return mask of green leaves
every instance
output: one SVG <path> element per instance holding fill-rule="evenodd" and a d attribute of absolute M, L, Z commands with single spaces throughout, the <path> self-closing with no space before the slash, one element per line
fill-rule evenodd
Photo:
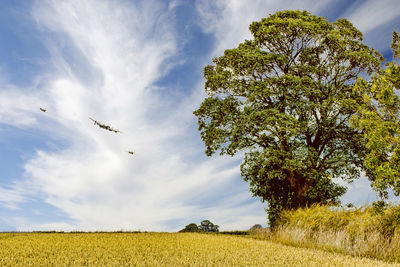
<path fill-rule="evenodd" d="M 345 177 L 350 180 L 358 177 L 365 151 L 362 141 L 362 132 L 349 126 L 348 120 L 357 110 L 357 103 L 363 102 L 363 95 L 352 88 L 352 84 L 361 73 L 377 71 L 383 58 L 377 52 L 361 43 L 362 35 L 351 23 L 344 19 L 331 23 L 325 18 L 312 15 L 306 11 L 281 11 L 250 25 L 250 30 L 255 38 L 241 43 L 237 48 L 226 50 L 223 56 L 212 59 L 215 64 L 204 67 L 205 87 L 208 96 L 194 113 L 198 117 L 199 129 L 206 148 L 206 154 L 210 156 L 218 151 L 222 154 L 235 155 L 240 149 L 247 152 L 241 168 L 243 179 L 249 182 L 251 192 L 269 203 L 271 210 L 276 210 L 300 207 L 314 203 L 337 202 L 338 197 L 344 193 L 344 189 L 333 182 L 334 178 Z M 386 98 L 391 97 L 387 92 L 383 92 Z"/>
<path fill-rule="evenodd" d="M 393 57 L 396 59 L 400 58 L 400 34 L 397 32 L 393 32 L 392 38 L 392 42 L 391 47 L 393 51 Z"/>
<path fill-rule="evenodd" d="M 362 97 L 363 101 L 358 107 L 357 113 L 352 118 L 351 122 L 352 126 L 363 131 L 364 135 L 364 141 L 368 150 L 364 161 L 364 165 L 367 170 L 367 174 L 372 183 L 372 187 L 385 199 L 388 195 L 388 189 L 393 189 L 396 195 L 400 195 L 400 100 L 398 95 L 400 88 L 400 66 L 392 62 L 386 64 L 386 69 L 378 72 L 369 83 L 360 77 L 354 87 L 354 91 Z M 400 37 L 394 31 L 392 45 L 394 60 L 400 56 L 399 50 Z"/>

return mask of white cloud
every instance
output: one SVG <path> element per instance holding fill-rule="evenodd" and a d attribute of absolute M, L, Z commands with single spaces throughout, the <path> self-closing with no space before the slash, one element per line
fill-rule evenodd
<path fill-rule="evenodd" d="M 15 231 L 20 231 L 24 232 L 29 231 L 65 231 L 69 232 L 74 231 L 79 231 L 80 229 L 73 225 L 63 222 L 55 222 L 40 224 L 33 224 L 31 223 L 27 220 L 23 218 L 19 220 L 15 220 L 14 224 L 17 224 L 18 226 Z"/>
<path fill-rule="evenodd" d="M 178 230 L 185 225 L 170 225 L 169 221 L 199 222 L 206 218 L 221 226 L 221 230 L 246 229 L 257 223 L 264 224 L 267 216 L 264 210 L 265 205 L 252 198 L 246 183 L 237 184 L 240 179 L 237 160 L 216 156 L 208 160 L 204 158 L 202 148 L 198 147 L 199 135 L 189 131 L 195 122 L 192 112 L 199 104 L 204 96 L 202 85 L 195 86 L 191 96 L 179 96 L 178 101 L 168 94 L 168 88 L 155 87 L 155 82 L 179 62 L 171 61 L 178 51 L 178 33 L 174 31 L 173 11 L 184 1 L 172 1 L 168 7 L 161 1 L 137 1 L 134 5 L 126 1 L 48 1 L 35 1 L 32 15 L 42 32 L 44 43 L 52 56 L 47 68 L 53 72 L 41 75 L 41 82 L 29 89 L 8 87 L 0 93 L 0 122 L 18 126 L 40 128 L 44 134 L 61 141 L 63 146 L 52 152 L 39 150 L 34 157 L 25 164 L 27 179 L 19 184 L 30 189 L 33 194 L 67 214 L 74 223 L 57 221 L 41 224 L 29 224 L 29 219 L 14 221 L 18 229 L 63 230 L 141 230 L 164 231 Z M 253 1 L 250 6 L 247 1 L 204 1 L 197 1 L 197 6 L 202 16 L 202 28 L 215 36 L 216 45 L 212 55 L 218 56 L 227 48 L 235 47 L 246 38 L 250 38 L 248 27 L 251 22 L 283 9 L 305 9 L 316 14 L 331 1 L 321 1 L 317 4 L 313 1 Z M 88 115 L 123 132 L 118 134 L 101 129 L 89 120 Z M 43 113 L 38 110 L 38 105 L 48 107 L 48 112 Z M 24 192 L 14 203 L 19 203 L 28 192 Z M 135 150 L 135 155 L 128 154 L 125 150 Z"/>
<path fill-rule="evenodd" d="M 11 124 L 17 127 L 27 127 L 32 125 L 38 122 L 34 116 L 42 112 L 39 109 L 40 106 L 39 95 L 30 95 L 13 86 L 9 84 L 5 81 L 0 81 L 0 123 Z"/>
<path fill-rule="evenodd" d="M 6 188 L 0 187 L 0 206 L 10 209 L 14 209 L 12 210 L 18 209 L 18 204 L 24 202 L 24 199 L 23 194 L 20 189 L 16 186 L 14 186 L 10 188 Z"/>
<path fill-rule="evenodd" d="M 8 97 L 4 101 L 11 115 L 21 120 L 0 120 L 15 127 L 22 123 L 32 128 L 40 128 L 42 132 L 64 144 L 52 152 L 40 150 L 25 164 L 26 180 L 19 180 L 19 186 L 29 188 L 14 202 L 27 200 L 29 194 L 63 211 L 75 223 L 55 222 L 34 224 L 25 216 L 13 223 L 20 230 L 141 230 L 164 231 L 178 230 L 184 225 L 168 225 L 169 221 L 177 220 L 206 219 L 210 216 L 226 221 L 231 228 L 248 227 L 264 221 L 266 216 L 261 204 L 246 204 L 251 198 L 246 185 L 232 190 L 232 184 L 239 179 L 239 168 L 234 159 L 216 157 L 210 160 L 205 160 L 202 149 L 196 147 L 198 136 L 188 135 L 188 130 L 195 122 L 192 112 L 201 100 L 196 89 L 192 96 L 181 97 L 181 104 L 165 93 L 153 84 L 176 63 L 170 61 L 177 51 L 177 38 L 170 13 L 181 1 L 175 1 L 167 7 L 156 1 L 141 1 L 135 5 L 121 1 L 35 1 L 32 14 L 42 33 L 44 42 L 51 55 L 48 65 L 52 73 L 44 73 L 40 85 L 29 89 L 29 94 L 24 93 L 26 88 L 0 91 Z M 227 202 L 209 203 L 207 198 L 218 198 L 226 190 L 247 195 L 240 200 Z M 119 130 L 124 133 L 113 133 L 100 128 L 89 120 L 88 115 Z M 45 114 L 38 110 L 39 104 L 49 110 Z M 128 154 L 125 150 L 135 150 L 135 155 Z M 228 219 L 218 215 L 223 210 Z M 11 203 L 12 196 L 8 194 L 7 201 Z M 0 114 L 7 114 L 6 108 Z"/>
<path fill-rule="evenodd" d="M 44 32 L 50 31 L 58 36 L 57 40 L 49 40 L 47 44 L 52 54 L 53 65 L 57 68 L 57 75 L 49 81 L 46 90 L 49 97 L 49 117 L 57 122 L 57 128 L 47 130 L 53 134 L 64 137 L 71 145 L 68 149 L 54 153 L 39 151 L 36 158 L 26 163 L 26 170 L 34 183 L 45 196 L 47 202 L 63 210 L 78 222 L 78 226 L 90 229 L 112 229 L 124 227 L 143 227 L 160 219 L 157 197 L 161 195 L 158 189 L 169 190 L 166 186 L 157 186 L 165 179 L 174 179 L 167 173 L 182 164 L 179 156 L 168 153 L 162 145 L 168 137 L 177 133 L 168 116 L 161 116 L 165 121 L 156 125 L 149 122 L 148 113 L 157 108 L 157 99 L 152 96 L 151 84 L 166 71 L 163 64 L 176 50 L 174 32 L 167 28 L 170 23 L 156 1 L 143 1 L 140 5 L 140 9 L 128 3 L 103 1 L 72 1 L 68 2 L 48 1 L 37 1 L 33 13 L 37 22 Z M 64 47 L 71 47 L 72 52 L 83 56 L 77 62 L 88 61 L 88 68 L 95 68 L 99 74 L 96 81 L 82 81 L 74 70 L 69 57 L 65 54 Z M 120 134 L 108 132 L 94 125 L 89 121 L 88 116 L 109 124 L 124 132 Z M 138 154 L 131 156 L 125 150 L 135 149 Z M 57 44 L 58 40 L 64 40 L 62 44 Z"/>
<path fill-rule="evenodd" d="M 350 11 L 345 14 L 345 17 L 358 29 L 365 34 L 372 30 L 380 27 L 394 19 L 400 17 L 400 9 L 398 6 L 399 2 L 396 0 L 383 0 L 379 1 L 373 0 L 368 0 L 358 5 Z"/>
<path fill-rule="evenodd" d="M 216 1 L 206 0 L 199 0 L 195 2 L 201 17 L 201 25 L 204 31 L 211 33 L 216 37 L 216 44 L 212 56 L 218 56 L 222 55 L 224 50 L 237 47 L 239 43 L 252 38 L 251 34 L 249 30 L 249 25 L 254 21 L 258 21 L 263 18 L 280 10 L 297 10 L 307 10 L 315 15 L 332 1 L 314 1 L 310 0 L 300 1 L 294 1 L 286 0 L 282 1 L 268 0 L 256 0 L 251 2 L 240 0 L 220 0 Z"/>
<path fill-rule="evenodd" d="M 377 198 L 377 194 L 371 189 L 370 182 L 363 173 L 360 178 L 356 180 L 349 184 L 349 183 L 339 180 L 339 184 L 348 188 L 346 193 L 341 199 L 342 204 L 352 203 L 353 204 L 359 206 L 367 204 L 372 202 L 376 200 Z"/>

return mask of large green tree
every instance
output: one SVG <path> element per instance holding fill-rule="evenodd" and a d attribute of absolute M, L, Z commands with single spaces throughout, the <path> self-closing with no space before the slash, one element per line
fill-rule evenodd
<path fill-rule="evenodd" d="M 208 96 L 194 113 L 198 118 L 199 130 L 206 147 L 206 154 L 210 156 L 218 151 L 222 154 L 235 155 L 238 151 L 245 150 L 245 157 L 240 169 L 244 180 L 249 182 L 252 195 L 261 197 L 262 201 L 267 201 L 270 225 L 274 226 L 280 210 L 302 207 L 315 203 L 338 203 L 338 197 L 345 193 L 345 188 L 333 182 L 333 178 L 343 177 L 350 180 L 358 177 L 363 158 L 364 148 L 360 132 L 349 126 L 348 120 L 355 112 L 356 103 L 362 100 L 352 89 L 355 79 L 362 73 L 370 74 L 378 69 L 383 57 L 376 51 L 362 44 L 362 34 L 347 19 L 340 19 L 335 22 L 328 22 L 326 18 L 315 16 L 306 11 L 281 11 L 250 25 L 250 31 L 255 39 L 243 41 L 237 48 L 226 50 L 223 56 L 212 59 L 215 64 L 204 67 L 205 89 Z"/>
<path fill-rule="evenodd" d="M 400 34 L 394 31 L 392 44 L 393 56 L 393 61 L 386 64 L 386 69 L 382 70 L 378 73 L 368 82 L 362 78 L 358 79 L 354 89 L 364 100 L 359 106 L 358 112 L 352 118 L 352 125 L 358 129 L 363 131 L 367 150 L 364 162 L 367 176 L 372 181 L 372 186 L 380 195 L 384 199 L 388 197 L 388 189 L 393 189 L 396 196 L 400 196 L 400 100 L 399 96 L 400 90 L 400 66 L 396 60 L 400 60 Z"/>

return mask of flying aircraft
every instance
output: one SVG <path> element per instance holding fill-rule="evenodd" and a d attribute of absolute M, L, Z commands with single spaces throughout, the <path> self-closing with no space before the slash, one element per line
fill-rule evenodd
<path fill-rule="evenodd" d="M 40 107 L 39 109 L 43 112 L 46 112 L 48 110 Z"/>
<path fill-rule="evenodd" d="M 107 125 L 101 123 L 97 121 L 90 117 L 88 118 L 93 121 L 95 125 L 97 125 L 101 128 L 118 133 L 118 132 L 122 133 L 121 131 L 113 129 L 113 128 Z"/>
<path fill-rule="evenodd" d="M 135 155 L 135 151 L 131 151 L 127 150 L 128 153 L 133 155 L 134 153 Z"/>

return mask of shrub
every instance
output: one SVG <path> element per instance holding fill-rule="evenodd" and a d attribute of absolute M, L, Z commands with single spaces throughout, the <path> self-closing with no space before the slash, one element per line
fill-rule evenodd
<path fill-rule="evenodd" d="M 260 224 L 256 224 L 254 225 L 250 228 L 251 232 L 252 230 L 256 230 L 263 229 L 263 228 Z"/>
<path fill-rule="evenodd" d="M 178 232 L 200 232 L 202 231 L 195 223 L 191 223 L 187 225 L 186 225 L 184 229 L 183 229 Z"/>
<path fill-rule="evenodd" d="M 185 226 L 186 227 L 178 232 L 219 232 L 219 227 L 218 225 L 214 225 L 211 221 L 207 220 L 203 220 L 200 224 L 201 225 L 196 225 L 195 223 L 191 223 Z"/>
<path fill-rule="evenodd" d="M 218 225 L 214 225 L 211 221 L 207 220 L 203 220 L 199 226 L 200 229 L 205 232 L 219 232 L 219 227 Z"/>

